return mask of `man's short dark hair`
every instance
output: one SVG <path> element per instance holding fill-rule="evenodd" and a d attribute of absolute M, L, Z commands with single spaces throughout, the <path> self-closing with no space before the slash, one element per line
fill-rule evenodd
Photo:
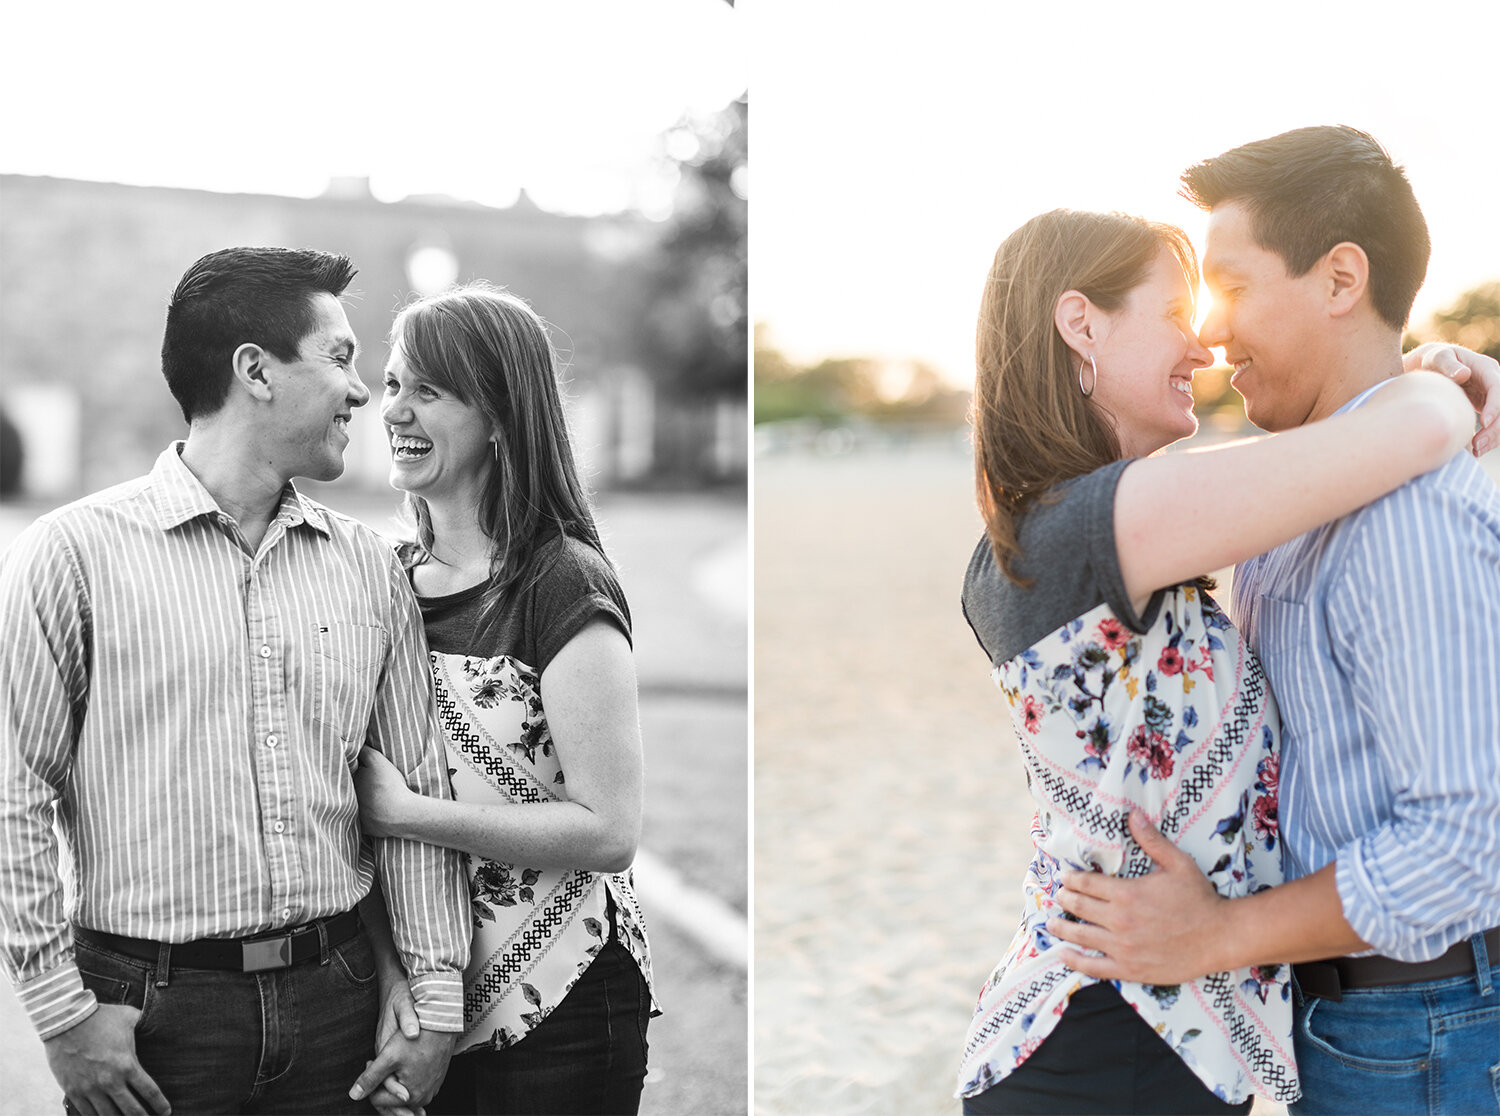
<path fill-rule="evenodd" d="M 321 291 L 340 297 L 357 271 L 347 257 L 314 250 L 267 247 L 234 247 L 213 252 L 196 261 L 183 276 L 169 301 L 162 350 L 162 368 L 169 387 L 188 421 L 217 412 L 226 400 L 232 378 L 232 355 L 241 344 L 254 343 L 284 362 L 299 358 L 301 341 L 315 328 L 313 298 Z"/>
<path fill-rule="evenodd" d="M 1372 136 L 1347 126 L 1317 126 L 1298 129 L 1238 147 L 1187 169 L 1182 176 L 1183 196 L 1206 211 L 1233 201 L 1245 206 L 1257 244 L 1281 256 L 1290 276 L 1303 275 L 1336 244 L 1347 241 L 1359 245 L 1369 258 L 1371 302 L 1381 319 L 1397 331 L 1404 327 L 1425 274 L 1431 247 L 1427 225 L 1404 172 Z"/>

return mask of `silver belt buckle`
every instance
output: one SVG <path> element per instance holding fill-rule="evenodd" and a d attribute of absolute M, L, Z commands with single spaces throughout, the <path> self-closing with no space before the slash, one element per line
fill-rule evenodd
<path fill-rule="evenodd" d="M 252 972 L 285 968 L 291 966 L 291 935 L 284 935 L 279 937 L 246 942 L 242 942 L 242 972 Z"/>

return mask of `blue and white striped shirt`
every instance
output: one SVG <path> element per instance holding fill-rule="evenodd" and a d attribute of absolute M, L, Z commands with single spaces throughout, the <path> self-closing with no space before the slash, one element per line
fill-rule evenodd
<path fill-rule="evenodd" d="M 1406 961 L 1427 960 L 1468 935 L 1500 925 L 1500 538 L 1500 490 L 1468 454 L 1464 454 L 1341 520 L 1325 525 L 1236 568 L 1232 614 L 1264 665 L 1281 710 L 1284 728 L 1280 808 L 1288 880 L 1300 878 L 1337 859 L 1336 881 L 1345 919 L 1377 952 Z M 1339 409 L 1353 410 L 1379 389 L 1379 384 Z"/>
<path fill-rule="evenodd" d="M 302 498 L 289 484 L 257 554 L 246 551 L 237 528 L 181 460 L 179 443 L 162 454 L 151 474 L 44 515 L 0 557 L 0 960 L 44 1039 L 80 1021 L 95 1008 L 72 959 L 70 923 L 132 937 L 172 942 L 244 935 L 332 915 L 356 906 L 378 870 L 423 1027 L 456 1032 L 462 1028 L 461 979 L 470 946 L 465 882 L 456 853 L 417 842 L 384 839 L 362 852 L 352 771 L 365 740 L 391 758 L 422 793 L 450 797 L 417 604 L 391 548 L 363 525 Z M 73 868 L 66 910 L 58 862 Z M 61 853 L 53 829 L 54 814 L 67 845 Z"/>

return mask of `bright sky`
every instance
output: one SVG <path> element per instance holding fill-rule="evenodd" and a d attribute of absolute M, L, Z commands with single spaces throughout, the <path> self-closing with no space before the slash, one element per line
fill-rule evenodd
<path fill-rule="evenodd" d="M 0 80 L 0 172 L 305 196 L 321 193 L 332 175 L 369 176 L 376 195 L 391 201 L 412 193 L 440 193 L 508 206 L 522 187 L 543 207 L 581 214 L 635 208 L 662 217 L 675 183 L 659 137 L 684 115 L 715 112 L 745 91 L 747 69 L 741 17 L 721 0 L 425 0 L 421 3 L 275 0 L 230 4 L 159 0 L 114 3 L 49 0 L 10 5 L 5 19 L 6 57 Z"/>
<path fill-rule="evenodd" d="M 1256 4 L 1133 2 L 987 3 L 941 0 L 876 5 L 850 0 L 755 0 L 750 11 L 753 193 L 751 235 L 753 313 L 784 351 L 804 362 L 831 354 L 926 359 L 959 383 L 971 381 L 974 319 L 984 276 L 999 242 L 1025 219 L 1054 207 L 1119 210 L 1182 225 L 1201 249 L 1206 217 L 1175 194 L 1182 168 L 1242 143 L 1310 124 L 1345 123 L 1372 133 L 1406 169 L 1429 223 L 1435 249 L 1412 321 L 1414 325 L 1476 283 L 1500 279 L 1500 100 L 1495 93 L 1500 6 L 1491 0 L 1432 0 L 1397 6 L 1270 0 Z"/>

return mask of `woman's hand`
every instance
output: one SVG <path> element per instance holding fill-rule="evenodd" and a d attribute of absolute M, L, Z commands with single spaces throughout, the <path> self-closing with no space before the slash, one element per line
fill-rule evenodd
<path fill-rule="evenodd" d="M 1427 370 L 1442 373 L 1462 388 L 1474 409 L 1480 416 L 1480 428 L 1469 446 L 1476 458 L 1500 445 L 1500 362 L 1462 347 L 1441 342 L 1428 342 L 1403 355 L 1404 371 Z"/>
<path fill-rule="evenodd" d="M 416 797 L 397 768 L 379 752 L 366 746 L 361 749 L 359 765 L 354 775 L 355 788 L 359 801 L 361 824 L 365 835 L 381 837 L 402 836 L 401 828 L 409 802 Z"/>

